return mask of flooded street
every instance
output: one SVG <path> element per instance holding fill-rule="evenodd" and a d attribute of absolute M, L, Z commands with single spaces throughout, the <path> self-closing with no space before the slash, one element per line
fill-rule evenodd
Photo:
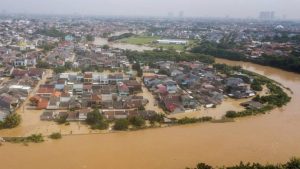
<path fill-rule="evenodd" d="M 239 65 L 248 70 L 253 71 L 266 76 L 279 82 L 293 91 L 292 100 L 288 105 L 281 109 L 274 110 L 269 114 L 239 119 L 233 123 L 210 123 L 143 130 L 142 131 L 105 134 L 65 136 L 62 140 L 54 141 L 50 140 L 40 144 L 31 144 L 27 146 L 16 144 L 5 144 L 0 147 L 1 168 L 10 169 L 35 169 L 39 168 L 48 169 L 90 169 L 99 168 L 114 169 L 118 168 L 127 169 L 181 169 L 194 166 L 199 162 L 205 162 L 214 165 L 226 165 L 235 164 L 244 161 L 268 163 L 277 163 L 284 162 L 294 156 L 300 157 L 300 113 L 299 109 L 300 97 L 300 75 L 273 68 L 247 63 L 230 61 L 221 59 L 217 59 L 217 63 L 224 63 L 232 65 Z"/>

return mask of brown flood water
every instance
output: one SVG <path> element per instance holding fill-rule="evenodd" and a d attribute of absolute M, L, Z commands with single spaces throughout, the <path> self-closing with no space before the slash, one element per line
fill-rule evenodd
<path fill-rule="evenodd" d="M 54 141 L 49 141 L 39 144 L 31 144 L 28 146 L 13 144 L 4 144 L 0 149 L 1 169 L 82 169 L 94 169 L 98 168 L 113 169 L 183 169 L 187 167 L 195 166 L 197 162 L 205 162 L 214 165 L 226 165 L 235 164 L 242 160 L 243 161 L 270 163 L 277 163 L 284 162 L 294 156 L 300 157 L 300 75 L 276 69 L 248 63 L 235 62 L 218 59 L 218 63 L 226 63 L 232 65 L 240 65 L 249 70 L 262 74 L 279 82 L 293 90 L 293 99 L 286 107 L 272 111 L 270 114 L 260 116 L 244 118 L 240 119 L 236 122 L 232 123 L 215 124 L 211 123 L 144 130 L 142 131 L 107 134 L 66 136 L 62 140 Z"/>

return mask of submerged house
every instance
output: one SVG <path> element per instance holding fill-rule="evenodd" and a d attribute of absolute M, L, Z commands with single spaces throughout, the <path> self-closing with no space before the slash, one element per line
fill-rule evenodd
<path fill-rule="evenodd" d="M 0 121 L 3 121 L 4 118 L 11 113 L 13 113 L 19 105 L 19 99 L 6 93 L 2 93 L 0 96 Z"/>

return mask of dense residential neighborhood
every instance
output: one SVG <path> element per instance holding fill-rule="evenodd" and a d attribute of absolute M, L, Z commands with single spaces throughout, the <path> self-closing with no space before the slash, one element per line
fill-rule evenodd
<path fill-rule="evenodd" d="M 22 116 L 30 115 L 43 124 L 50 122 L 56 122 L 60 124 L 90 124 L 92 129 L 107 129 L 110 122 L 117 124 L 116 120 L 141 118 L 154 124 L 153 120 L 167 124 L 174 123 L 182 124 L 191 122 L 212 120 L 212 114 L 203 113 L 208 110 L 214 110 L 218 112 L 217 119 L 242 116 L 259 112 L 264 112 L 270 108 L 271 97 L 275 96 L 271 83 L 267 80 L 237 68 L 233 68 L 215 64 L 214 56 L 222 49 L 226 56 L 228 51 L 234 57 L 239 52 L 250 58 L 258 58 L 265 55 L 275 55 L 279 57 L 288 57 L 292 54 L 296 56 L 298 48 L 297 41 L 299 30 L 297 26 L 287 23 L 282 26 L 280 22 L 274 27 L 274 23 L 266 23 L 267 27 L 262 27 L 260 21 L 250 25 L 241 21 L 234 21 L 235 26 L 228 23 L 182 20 L 150 20 L 146 22 L 133 19 L 124 20 L 116 18 L 112 20 L 79 18 L 75 21 L 64 17 L 59 20 L 40 18 L 5 18 L 0 21 L 0 108 L 0 121 L 5 122 L 23 112 Z M 276 105 L 280 106 L 290 99 L 276 88 L 276 92 L 279 92 L 280 98 L 276 98 Z M 237 102 L 236 112 L 221 109 L 232 101 Z M 287 32 L 294 32 L 288 34 L 287 42 L 282 42 L 277 39 Z M 200 119 L 181 119 L 187 114 L 191 114 Z M 5 128 L 16 127 L 7 124 Z M 102 119 L 94 121 L 90 117 Z M 233 46 L 236 51 L 230 51 Z"/>
<path fill-rule="evenodd" d="M 300 96 L 300 0 L 48 0 L 0 0 L 0 169 L 191 169 L 300 169 L 300 114 L 299 110 Z"/>

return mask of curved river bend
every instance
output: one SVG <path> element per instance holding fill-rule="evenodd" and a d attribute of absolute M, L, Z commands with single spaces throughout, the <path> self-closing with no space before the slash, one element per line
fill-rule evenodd
<path fill-rule="evenodd" d="M 97 168 L 114 169 L 118 168 L 127 169 L 183 169 L 188 166 L 194 166 L 198 162 L 205 162 L 214 165 L 226 165 L 235 164 L 242 160 L 251 162 L 274 163 L 284 162 L 291 157 L 296 156 L 300 157 L 300 75 L 276 69 L 248 63 L 228 61 L 217 58 L 217 62 L 233 65 L 240 65 L 244 68 L 266 76 L 279 82 L 288 87 L 294 92 L 292 100 L 286 107 L 272 111 L 272 113 L 260 116 L 243 118 L 233 123 L 215 124 L 211 123 L 172 127 L 168 128 L 152 129 L 140 131 L 97 135 L 85 135 L 69 136 L 57 141 L 50 141 L 40 144 L 31 144 L 27 146 L 12 144 L 5 144 L 0 148 L 1 168 L 10 169 L 36 169 L 40 168 L 47 169 L 93 169 Z"/>

